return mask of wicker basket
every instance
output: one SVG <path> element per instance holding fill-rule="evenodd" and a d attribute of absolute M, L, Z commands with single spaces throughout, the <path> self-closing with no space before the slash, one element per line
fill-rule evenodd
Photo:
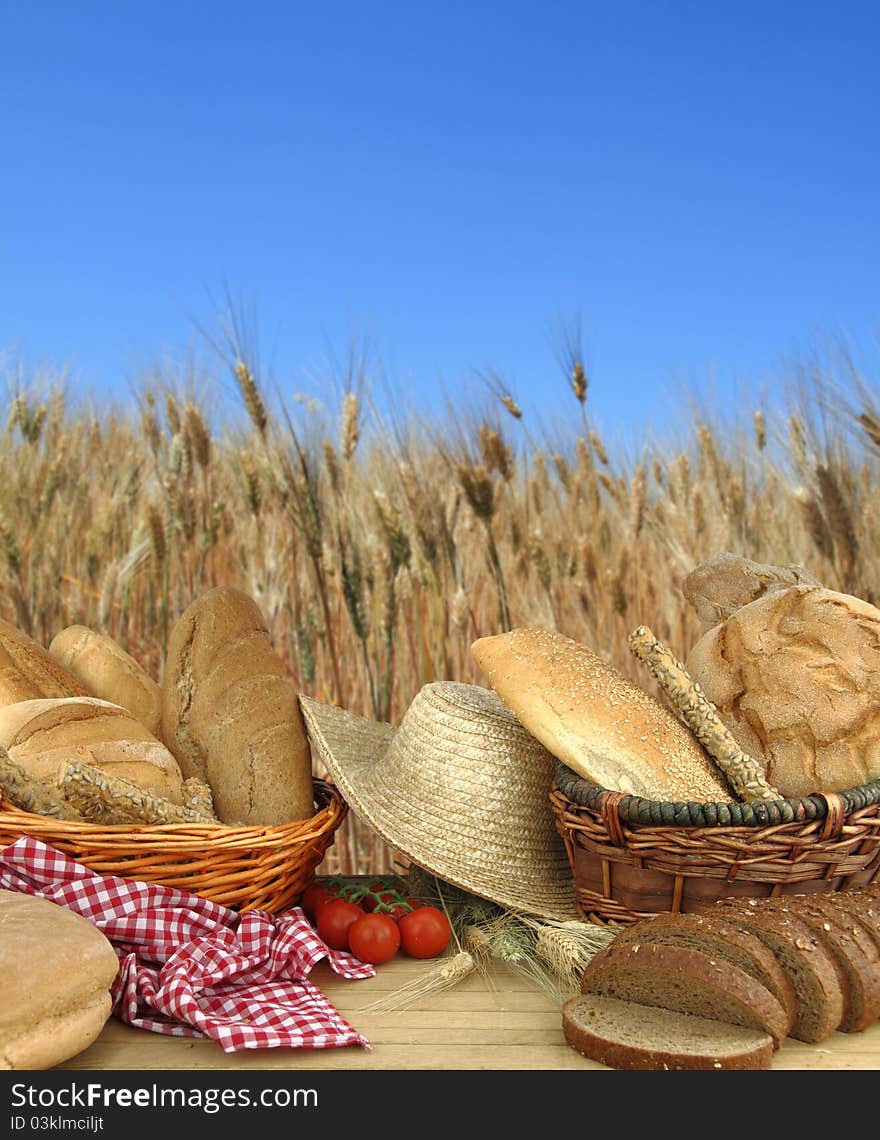
<path fill-rule="evenodd" d="M 261 909 L 274 914 L 292 904 L 315 877 L 316 871 L 349 808 L 334 785 L 324 780 L 314 779 L 316 814 L 305 820 L 272 827 L 232 827 L 208 824 L 113 826 L 59 820 L 22 811 L 0 797 L 0 848 L 24 836 L 35 838 L 60 851 L 98 873 L 151 882 L 184 890 L 236 910 Z"/>
<path fill-rule="evenodd" d="M 732 896 L 764 897 L 841 890 L 865 884 L 880 874 L 880 780 L 840 793 L 748 803 L 663 803 L 599 788 L 558 762 L 550 796 L 557 827 L 564 841 L 573 875 L 577 907 L 583 919 L 599 924 L 629 923 L 657 913 L 699 911 L 721 898 Z"/>

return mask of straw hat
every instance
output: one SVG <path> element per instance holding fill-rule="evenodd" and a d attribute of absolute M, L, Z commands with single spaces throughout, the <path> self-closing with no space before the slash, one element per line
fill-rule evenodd
<path fill-rule="evenodd" d="M 416 695 L 398 727 L 358 717 L 349 711 L 302 696 L 300 702 L 313 749 L 348 804 L 390 846 L 442 880 L 507 908 L 539 917 L 564 920 L 577 918 L 571 869 L 553 818 L 549 797 L 555 759 L 518 721 L 494 692 L 471 685 L 446 681 L 427 684 Z"/>

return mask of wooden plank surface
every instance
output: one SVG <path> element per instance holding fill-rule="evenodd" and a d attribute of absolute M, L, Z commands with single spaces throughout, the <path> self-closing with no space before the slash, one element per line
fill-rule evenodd
<path fill-rule="evenodd" d="M 563 1039 L 559 1005 L 532 982 L 500 965 L 471 975 L 449 990 L 430 993 L 408 1008 L 391 1012 L 368 1008 L 424 974 L 430 966 L 411 959 L 399 958 L 379 968 L 375 978 L 357 981 L 341 980 L 323 965 L 316 968 L 311 977 L 346 1019 L 371 1042 L 371 1050 L 355 1047 L 320 1050 L 259 1050 L 227 1055 L 215 1043 L 202 1039 L 172 1038 L 131 1028 L 111 1019 L 96 1043 L 58 1068 L 76 1070 L 382 1070 L 609 1070 L 578 1055 Z M 817 1046 L 788 1040 L 774 1058 L 774 1070 L 880 1070 L 880 1021 L 865 1032 L 833 1035 Z"/>

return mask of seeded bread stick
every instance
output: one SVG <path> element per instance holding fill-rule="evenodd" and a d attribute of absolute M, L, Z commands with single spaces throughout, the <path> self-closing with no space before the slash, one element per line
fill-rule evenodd
<path fill-rule="evenodd" d="M 780 799 L 780 794 L 765 778 L 763 766 L 760 762 L 742 751 L 733 736 L 721 720 L 715 707 L 689 675 L 684 666 L 663 643 L 658 640 L 647 626 L 642 625 L 631 632 L 628 639 L 631 651 L 649 667 L 696 737 L 727 777 L 736 794 L 745 801 Z"/>
<path fill-rule="evenodd" d="M 30 775 L 19 765 L 11 759 L 7 751 L 0 745 L 0 793 L 10 802 L 21 810 L 61 820 L 81 821 L 83 817 L 78 811 L 50 788 Z"/>
<path fill-rule="evenodd" d="M 213 797 L 209 785 L 203 780 L 198 777 L 190 777 L 183 782 L 184 807 L 200 813 L 207 819 L 215 822 L 219 822 L 216 816 L 213 803 Z"/>
<path fill-rule="evenodd" d="M 110 775 L 98 768 L 79 762 L 65 764 L 59 771 L 58 786 L 64 798 L 78 810 L 90 822 L 106 824 L 213 823 L 218 822 L 196 808 L 177 805 L 146 791 L 139 785 L 120 777 Z"/>

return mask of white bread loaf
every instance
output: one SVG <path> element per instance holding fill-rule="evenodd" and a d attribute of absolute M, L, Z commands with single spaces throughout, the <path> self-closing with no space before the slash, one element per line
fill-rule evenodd
<path fill-rule="evenodd" d="M 742 749 L 765 763 L 767 779 L 785 796 L 841 791 L 880 777 L 880 610 L 860 599 L 821 587 L 798 586 L 769 593 L 733 612 L 726 621 L 704 634 L 687 655 L 686 666 L 692 678 L 699 684 Z"/>
<path fill-rule="evenodd" d="M 67 1060 L 88 1047 L 100 1033 L 111 1012 L 111 989 L 118 970 L 118 959 L 110 942 L 97 928 L 80 915 L 50 901 L 18 892 L 0 890 L 0 1070 L 46 1070 Z"/>
<path fill-rule="evenodd" d="M 177 804 L 183 803 L 183 778 L 178 764 L 171 752 L 126 710 L 109 702 L 90 697 L 78 697 L 23 701 L 0 708 L 0 742 L 11 758 L 33 777 L 50 786 L 54 785 L 65 763 L 79 761 L 132 781 L 153 794 Z"/>
<path fill-rule="evenodd" d="M 664 706 L 583 645 L 554 631 L 523 628 L 477 640 L 472 647 L 473 657 L 498 695 L 524 725 L 549 751 L 577 773 L 600 786 L 660 801 L 726 802 L 733 798 L 728 782 L 691 733 Z"/>
<path fill-rule="evenodd" d="M 61 630 L 51 641 L 48 652 L 61 665 L 77 678 L 94 696 L 122 707 L 128 711 L 155 736 L 159 736 L 161 729 L 161 690 L 159 685 L 134 658 L 109 636 L 82 625 L 73 625 Z"/>
<path fill-rule="evenodd" d="M 310 748 L 299 704 L 297 689 L 272 646 L 265 620 L 256 603 L 245 592 L 229 587 L 215 587 L 195 599 L 175 623 L 170 636 L 162 684 L 162 737 L 178 760 L 185 777 L 200 777 L 209 784 L 219 820 L 232 824 L 271 826 L 311 817 L 315 810 Z"/>
<path fill-rule="evenodd" d="M 86 685 L 52 657 L 44 647 L 14 626 L 0 619 L 0 706 L 33 699 L 93 695 Z"/>

